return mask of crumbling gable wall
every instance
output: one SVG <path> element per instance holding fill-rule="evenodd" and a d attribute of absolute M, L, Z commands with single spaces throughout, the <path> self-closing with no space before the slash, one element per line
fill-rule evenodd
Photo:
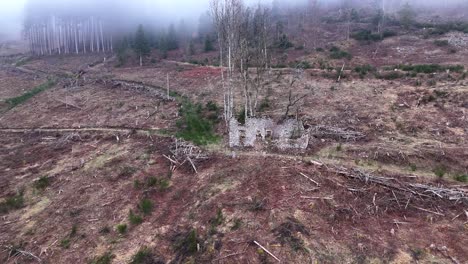
<path fill-rule="evenodd" d="M 309 134 L 304 128 L 302 122 L 293 119 L 289 119 L 279 124 L 275 123 L 272 119 L 266 118 L 247 118 L 245 124 L 246 125 L 240 125 L 236 119 L 232 118 L 229 123 L 229 143 L 230 147 L 253 147 L 259 143 L 266 145 L 271 144 L 281 149 L 303 149 L 307 148 L 309 141 Z"/>

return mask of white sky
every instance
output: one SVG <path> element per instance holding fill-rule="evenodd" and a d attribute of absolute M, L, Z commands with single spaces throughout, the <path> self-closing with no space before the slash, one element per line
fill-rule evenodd
<path fill-rule="evenodd" d="M 146 16 L 150 17 L 155 10 L 164 10 L 162 13 L 158 12 L 160 17 L 161 18 L 168 21 L 178 22 L 181 18 L 191 17 L 197 19 L 202 13 L 208 9 L 209 0 L 139 0 L 140 4 L 132 5 L 133 0 L 127 0 L 129 4 L 128 6 L 129 10 L 134 9 L 144 13 Z M 20 37 L 20 33 L 22 28 L 23 14 L 23 9 L 27 0 L 0 0 L 0 40 L 6 37 L 12 39 Z M 81 0 L 40 0 L 44 2 L 59 2 L 66 1 L 79 3 Z M 272 0 L 246 0 L 246 2 L 266 2 L 271 3 Z M 97 4 L 101 0 L 95 0 Z M 33 1 L 40 1 L 38 0 L 30 0 Z M 144 3 L 142 7 L 141 3 Z"/>
<path fill-rule="evenodd" d="M 24 5 L 27 0 L 0 0 L 0 38 L 4 37 L 11 38 L 18 38 L 22 27 L 22 13 Z"/>
<path fill-rule="evenodd" d="M 183 18 L 193 18 L 198 19 L 199 15 L 208 9 L 209 0 L 124 0 L 115 0 L 118 2 L 122 2 L 128 5 L 128 10 L 138 10 L 138 12 L 143 13 L 146 17 L 157 16 L 161 19 L 167 21 L 176 22 Z M 27 0 L 0 0 L 0 40 L 6 38 L 19 38 L 22 27 L 23 15 L 23 9 Z M 74 3 L 75 8 L 84 2 L 94 1 L 99 4 L 101 0 L 29 0 L 32 1 L 38 1 L 52 3 L 59 3 L 67 6 L 71 3 Z M 423 2 L 427 4 L 434 3 L 442 3 L 448 4 L 461 3 L 466 3 L 468 0 L 409 0 L 410 3 Z M 273 0 L 243 0 L 247 3 L 255 3 L 260 2 L 269 4 Z M 296 1 L 306 1 L 304 0 L 281 0 L 289 3 Z M 319 0 L 322 1 L 343 1 L 341 0 Z M 385 0 L 388 1 L 395 1 L 393 0 Z"/>

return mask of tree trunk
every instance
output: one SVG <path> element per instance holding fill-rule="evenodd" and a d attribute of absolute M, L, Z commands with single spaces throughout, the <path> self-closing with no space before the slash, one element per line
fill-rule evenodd
<path fill-rule="evenodd" d="M 171 98 L 170 97 L 170 87 L 169 78 L 169 74 L 167 74 L 167 99 Z"/>
<path fill-rule="evenodd" d="M 103 33 L 102 21 L 101 20 L 99 24 L 100 28 L 100 33 L 101 39 L 102 51 L 105 52 L 104 40 Z"/>
<path fill-rule="evenodd" d="M 75 21 L 74 26 L 74 32 L 75 48 L 76 54 L 79 54 L 78 43 L 78 35 L 77 28 L 77 24 Z"/>

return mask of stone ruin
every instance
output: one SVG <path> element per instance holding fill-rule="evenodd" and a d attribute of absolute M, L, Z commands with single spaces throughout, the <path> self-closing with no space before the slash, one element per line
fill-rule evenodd
<path fill-rule="evenodd" d="M 307 148 L 309 143 L 309 134 L 301 121 L 293 119 L 288 119 L 279 123 L 274 122 L 272 119 L 266 118 L 246 118 L 245 124 L 241 125 L 235 118 L 232 118 L 229 123 L 229 143 L 230 147 L 246 147 L 261 148 L 266 145 L 275 146 L 282 150 L 295 149 L 303 150 Z"/>

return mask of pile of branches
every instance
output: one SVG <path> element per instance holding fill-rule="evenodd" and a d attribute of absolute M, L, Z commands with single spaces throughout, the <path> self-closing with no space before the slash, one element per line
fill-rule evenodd
<path fill-rule="evenodd" d="M 166 92 L 162 90 L 162 88 L 154 86 L 147 85 L 140 82 L 127 81 L 123 80 L 118 80 L 112 79 L 111 81 L 110 79 L 111 88 L 115 88 L 122 87 L 126 89 L 133 90 L 135 90 L 145 92 L 155 97 L 170 101 L 174 101 L 176 99 L 171 96 L 168 96 Z"/>
<path fill-rule="evenodd" d="M 362 132 L 355 131 L 348 129 L 343 129 L 341 128 L 328 126 L 318 125 L 319 126 L 312 127 L 310 130 L 310 135 L 319 138 L 332 138 L 337 140 L 356 141 L 365 138 L 365 134 L 361 133 Z"/>
<path fill-rule="evenodd" d="M 35 260 L 38 262 L 42 262 L 42 260 L 37 256 L 30 252 L 23 250 L 22 250 L 20 246 L 3 246 L 8 253 L 8 259 L 6 260 L 7 262 L 11 259 L 14 259 L 14 263 L 18 263 L 18 260 L 22 258 L 31 259 Z"/>
<path fill-rule="evenodd" d="M 185 165 L 189 163 L 195 173 L 198 173 L 197 168 L 197 164 L 202 161 L 208 159 L 208 156 L 204 153 L 202 149 L 195 145 L 189 142 L 180 139 L 174 138 L 174 141 L 170 147 L 170 155 L 164 155 L 164 157 L 168 159 L 172 164 L 172 170 Z"/>
<path fill-rule="evenodd" d="M 395 189 L 403 192 L 407 192 L 421 197 L 438 198 L 447 200 L 452 201 L 463 202 L 468 203 L 468 193 L 466 190 L 449 188 L 436 187 L 428 185 L 415 183 L 410 183 L 402 182 L 395 178 L 378 176 L 373 175 L 367 172 L 363 171 L 359 169 L 348 169 L 341 167 L 334 170 L 339 174 L 344 175 L 351 178 L 357 179 L 366 183 L 371 183 L 381 185 L 387 187 L 391 189 Z"/>

